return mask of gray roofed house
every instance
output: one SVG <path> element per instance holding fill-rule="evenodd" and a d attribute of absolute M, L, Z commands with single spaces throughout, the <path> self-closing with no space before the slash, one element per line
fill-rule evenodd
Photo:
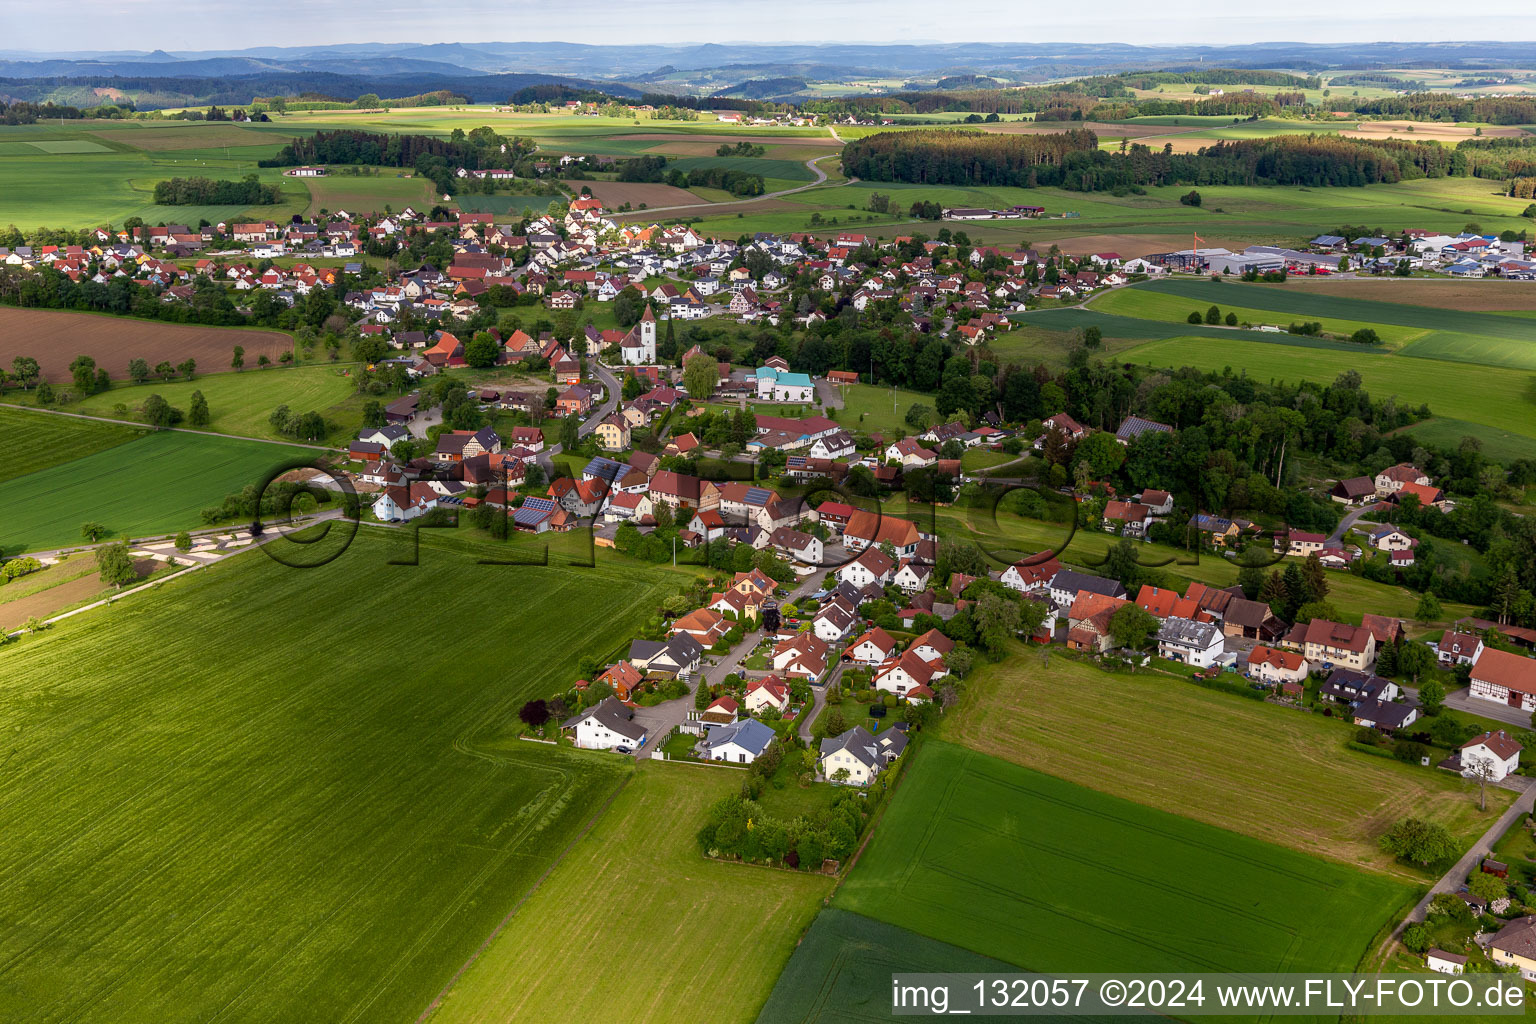
<path fill-rule="evenodd" d="M 636 640 L 632 642 L 627 661 L 648 672 L 679 674 L 690 672 L 697 666 L 705 650 L 693 637 L 685 633 L 680 633 L 665 641 Z"/>
<path fill-rule="evenodd" d="M 707 731 L 700 745 L 707 759 L 735 763 L 750 763 L 763 753 L 777 736 L 774 730 L 756 719 L 748 718 Z"/>
<path fill-rule="evenodd" d="M 840 735 L 822 739 L 819 750 L 819 760 L 823 774 L 830 779 L 840 771 L 847 772 L 846 781 L 851 784 L 865 785 L 881 770 L 895 760 L 905 749 L 908 737 L 893 726 L 874 736 L 861 726 L 856 726 Z"/>
<path fill-rule="evenodd" d="M 1411 724 L 1418 718 L 1418 708 L 1409 705 L 1379 700 L 1366 700 L 1359 703 L 1354 710 L 1354 721 L 1356 725 L 1373 727 L 1380 730 L 1394 730 Z"/>
<path fill-rule="evenodd" d="M 609 696 L 594 706 L 578 713 L 562 723 L 562 729 L 575 729 L 575 745 L 587 749 L 611 749 L 617 746 L 643 744 L 647 736 L 646 728 L 632 721 L 633 710 L 614 696 Z"/>
<path fill-rule="evenodd" d="M 1112 598 L 1123 599 L 1127 598 L 1127 591 L 1119 581 L 1063 569 L 1053 576 L 1048 586 L 1058 604 L 1069 606 L 1073 598 L 1082 590 Z"/>

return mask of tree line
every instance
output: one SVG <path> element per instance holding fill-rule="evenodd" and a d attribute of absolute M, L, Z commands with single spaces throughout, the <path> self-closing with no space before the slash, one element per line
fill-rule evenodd
<path fill-rule="evenodd" d="M 156 183 L 153 201 L 158 205 L 237 205 L 241 206 L 272 205 L 281 202 L 282 195 L 280 185 L 261 183 L 255 173 L 238 180 L 215 180 L 204 177 L 174 178 Z"/>

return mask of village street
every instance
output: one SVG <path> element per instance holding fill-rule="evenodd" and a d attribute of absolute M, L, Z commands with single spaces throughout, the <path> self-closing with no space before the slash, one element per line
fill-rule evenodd
<path fill-rule="evenodd" d="M 718 685 L 729 675 L 734 673 L 744 678 L 748 673 L 740 667 L 763 638 L 761 629 L 747 634 L 737 646 L 714 663 L 707 653 L 701 668 L 690 683 L 690 690 L 687 696 L 648 707 L 638 707 L 632 721 L 645 727 L 648 735 L 647 744 L 632 754 L 636 759 L 648 758 L 660 739 L 688 720 L 688 713 L 695 708 L 694 700 L 701 680 L 706 680 L 711 685 Z M 819 591 L 825 570 L 819 568 L 800 580 L 780 604 L 789 604 Z M 815 699 L 800 725 L 801 735 L 809 739 L 809 724 L 825 701 L 825 688 L 818 693 L 814 687 Z M 840 677 L 841 668 L 840 664 L 832 669 L 829 678 Z"/>

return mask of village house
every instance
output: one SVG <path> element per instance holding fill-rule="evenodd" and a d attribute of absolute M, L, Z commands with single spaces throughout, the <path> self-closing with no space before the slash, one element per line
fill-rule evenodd
<path fill-rule="evenodd" d="M 892 763 L 904 752 L 907 741 L 905 733 L 892 726 L 875 736 L 862 726 L 856 726 L 836 736 L 822 739 L 819 749 L 819 767 L 822 775 L 829 781 L 861 786 L 868 785 L 879 772 Z"/>
<path fill-rule="evenodd" d="M 999 579 L 1003 585 L 1027 594 L 1049 587 L 1050 581 L 1062 570 L 1059 561 L 1049 552 L 1041 552 L 1013 564 L 1003 571 Z"/>
<path fill-rule="evenodd" d="M 880 627 L 874 627 L 849 645 L 842 656 L 846 660 L 865 665 L 877 665 L 889 659 L 898 647 L 896 641 Z"/>
<path fill-rule="evenodd" d="M 1367 628 L 1315 619 L 1308 623 L 1296 625 L 1285 638 L 1285 645 L 1299 650 L 1310 664 L 1324 668 L 1340 667 L 1362 672 L 1368 671 L 1375 662 L 1376 644 L 1373 634 Z"/>
<path fill-rule="evenodd" d="M 575 744 L 578 748 L 605 750 L 621 748 L 638 749 L 647 739 L 646 728 L 633 721 L 633 710 L 612 695 L 594 706 L 571 717 L 563 723 L 562 730 L 573 730 Z"/>
<path fill-rule="evenodd" d="M 1484 648 L 1482 639 L 1475 635 L 1446 630 L 1436 645 L 1438 663 L 1445 668 L 1453 668 L 1459 665 L 1476 663 Z"/>
<path fill-rule="evenodd" d="M 701 647 L 708 649 L 725 637 L 731 626 L 721 613 L 709 608 L 701 608 L 675 619 L 669 629 L 669 635 L 686 634 L 699 643 Z"/>
<path fill-rule="evenodd" d="M 1374 480 L 1376 496 L 1387 497 L 1401 490 L 1405 484 L 1413 484 L 1427 487 L 1431 482 L 1429 477 L 1422 471 L 1409 464 L 1399 464 L 1388 468 L 1377 474 Z"/>
<path fill-rule="evenodd" d="M 737 764 L 750 764 L 763 754 L 776 737 L 775 731 L 756 719 L 748 718 L 731 724 L 708 730 L 701 744 L 703 756 L 708 760 Z"/>
<path fill-rule="evenodd" d="M 814 680 L 819 679 L 826 671 L 829 646 L 811 632 L 802 632 L 792 638 L 780 642 L 772 649 L 771 662 L 774 672 L 790 676 Z"/>
<path fill-rule="evenodd" d="M 1224 641 L 1222 633 L 1215 624 L 1172 616 L 1163 623 L 1156 636 L 1159 657 L 1201 668 L 1210 668 L 1223 653 Z"/>
<path fill-rule="evenodd" d="M 1465 777 L 1474 778 L 1486 777 L 1486 781 L 1498 782 L 1519 769 L 1519 757 L 1524 747 L 1502 730 L 1486 731 L 1461 746 L 1458 757 L 1461 772 Z"/>
<path fill-rule="evenodd" d="M 751 714 L 760 714 L 769 710 L 782 714 L 788 710 L 790 699 L 789 687 L 774 674 L 763 678 L 754 680 L 748 684 L 745 699 L 747 711 Z"/>
<path fill-rule="evenodd" d="M 881 550 L 875 547 L 868 547 L 852 561 L 835 571 L 837 580 L 861 589 L 872 584 L 883 586 L 890 581 L 895 568 L 895 562 Z"/>
<path fill-rule="evenodd" d="M 1536 712 L 1536 660 L 1486 646 L 1471 667 L 1469 695 L 1478 699 L 1505 704 L 1525 712 Z"/>
<path fill-rule="evenodd" d="M 1300 653 L 1257 644 L 1249 653 L 1246 659 L 1246 675 L 1251 679 L 1272 685 L 1296 684 L 1303 685 L 1309 673 L 1309 665 Z"/>
<path fill-rule="evenodd" d="M 919 687 L 927 687 L 932 680 L 947 673 L 941 659 L 927 661 L 912 651 L 906 651 L 898 657 L 894 657 L 877 666 L 870 683 L 876 689 L 893 693 L 899 698 L 904 697 L 911 691 Z"/>

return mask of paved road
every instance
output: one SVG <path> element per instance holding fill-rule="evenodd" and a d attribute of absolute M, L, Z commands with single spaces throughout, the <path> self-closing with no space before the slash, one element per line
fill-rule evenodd
<path fill-rule="evenodd" d="M 1366 506 L 1352 510 L 1345 515 L 1335 530 L 1328 536 L 1327 546 L 1338 546 L 1347 533 L 1363 516 L 1380 508 L 1377 502 Z"/>
<path fill-rule="evenodd" d="M 1393 931 L 1393 940 L 1399 938 L 1410 922 L 1423 921 L 1430 902 L 1436 894 L 1457 892 L 1475 866 L 1491 853 L 1492 846 L 1515 821 L 1531 812 L 1536 801 L 1536 779 L 1519 776 L 1509 776 L 1501 785 L 1505 788 L 1521 790 L 1520 794 L 1510 806 L 1485 832 L 1461 858 L 1439 880 Z"/>
<path fill-rule="evenodd" d="M 218 437 L 227 437 L 249 441 L 291 447 L 300 447 L 333 453 L 337 450 L 331 447 L 295 441 L 253 437 L 178 427 L 158 428 L 170 432 L 179 432 Z M 0 403 L 0 406 L 105 423 L 126 425 L 148 429 L 148 425 L 140 421 L 118 419 L 63 411 L 13 403 Z"/>
<path fill-rule="evenodd" d="M 1526 731 L 1533 727 L 1532 714 L 1499 702 L 1471 698 L 1468 687 L 1464 687 L 1447 694 L 1445 705 L 1450 708 L 1497 720 Z"/>
<path fill-rule="evenodd" d="M 602 364 L 594 358 L 590 363 L 593 373 L 603 385 L 605 390 L 605 397 L 578 429 L 578 436 L 583 437 L 593 432 L 598 424 L 617 409 L 622 389 L 616 377 Z"/>

